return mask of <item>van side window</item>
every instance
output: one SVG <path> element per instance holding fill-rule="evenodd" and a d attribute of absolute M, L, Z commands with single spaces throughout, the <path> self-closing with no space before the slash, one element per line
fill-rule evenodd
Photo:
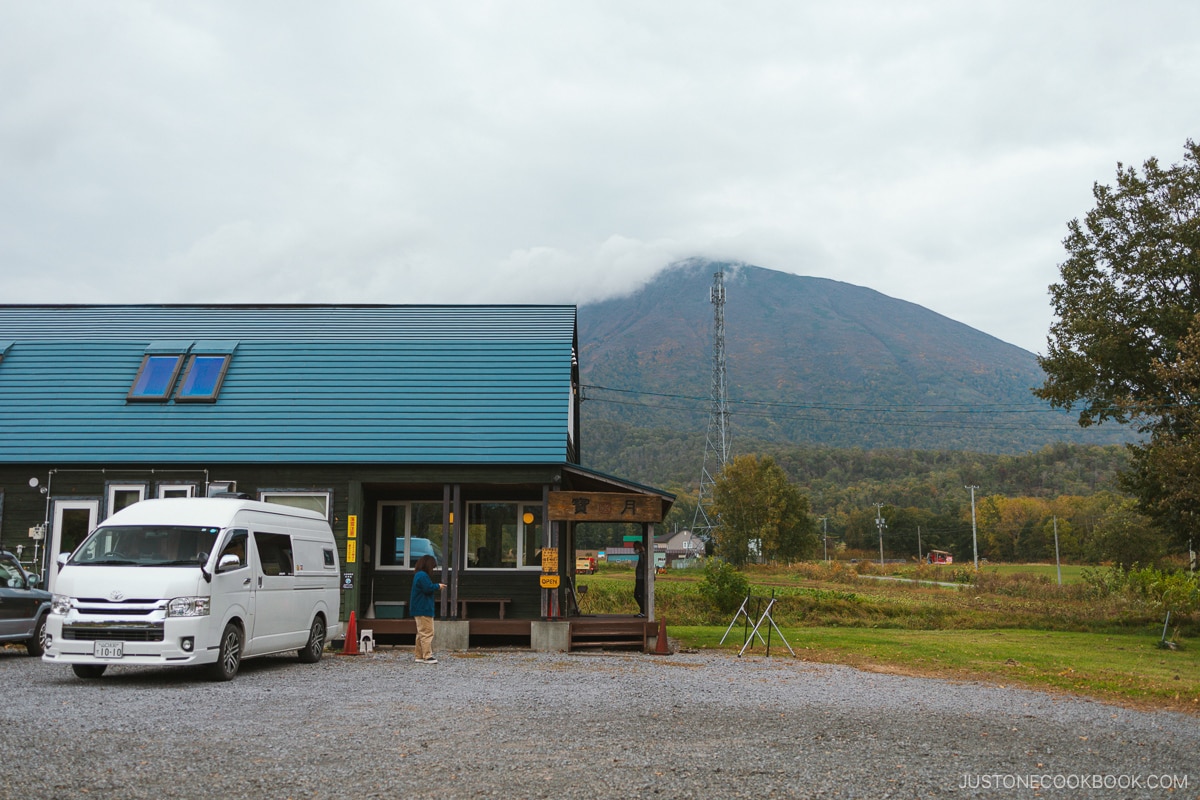
<path fill-rule="evenodd" d="M 237 530 L 232 532 L 231 536 L 221 552 L 217 563 L 220 564 L 220 559 L 227 555 L 234 555 L 238 557 L 239 561 L 239 566 L 234 568 L 228 568 L 223 571 L 230 571 L 233 569 L 240 569 L 247 566 L 247 554 L 248 532 L 244 530 Z"/>
<path fill-rule="evenodd" d="M 292 575 L 294 571 L 293 566 L 294 561 L 290 535 L 255 532 L 255 541 L 264 576 L 273 576 Z"/>
<path fill-rule="evenodd" d="M 323 550 L 324 558 L 324 566 L 329 567 L 335 566 L 334 553 L 332 549 L 327 548 Z"/>

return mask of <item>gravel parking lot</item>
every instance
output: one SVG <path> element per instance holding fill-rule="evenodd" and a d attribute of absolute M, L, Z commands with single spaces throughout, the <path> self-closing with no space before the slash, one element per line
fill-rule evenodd
<path fill-rule="evenodd" d="M 718 654 L 539 654 L 522 651 L 485 650 L 440 655 L 440 665 L 413 664 L 408 650 L 385 648 L 357 657 L 328 655 L 314 666 L 283 658 L 247 661 L 233 682 L 216 685 L 189 671 L 112 667 L 101 680 L 81 681 L 66 667 L 41 663 L 13 647 L 0 649 L 0 747 L 6 780 L 0 783 L 0 798 L 366 798 L 823 797 L 836 798 L 1017 797 L 1200 797 L 1200 724 L 1195 716 L 1134 711 L 1090 701 L 995 686 L 879 674 L 792 659 Z"/>

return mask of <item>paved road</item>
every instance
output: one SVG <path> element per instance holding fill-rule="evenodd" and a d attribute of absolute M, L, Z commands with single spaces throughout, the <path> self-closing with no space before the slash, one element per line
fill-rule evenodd
<path fill-rule="evenodd" d="M 523 651 L 480 651 L 442 656 L 439 666 L 413 664 L 407 651 L 386 649 L 359 657 L 329 656 L 313 666 L 282 658 L 246 662 L 234 682 L 215 685 L 192 673 L 162 669 L 114 668 L 100 681 L 79 681 L 69 669 L 27 658 L 19 648 L 0 649 L 1 798 L 452 798 L 733 797 L 924 798 L 929 797 L 1200 798 L 1200 717 L 1133 711 L 1090 701 L 976 683 L 957 683 L 865 672 L 786 657 L 612 654 L 535 654 Z M 1024 787 L 1043 780 L 1049 787 L 1038 791 Z M 1166 777 L 1177 790 L 1158 788 Z"/>

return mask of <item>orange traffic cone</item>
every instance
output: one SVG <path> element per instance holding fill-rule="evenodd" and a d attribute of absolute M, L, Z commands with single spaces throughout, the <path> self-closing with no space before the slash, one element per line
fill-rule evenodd
<path fill-rule="evenodd" d="M 346 631 L 342 655 L 359 655 L 358 642 L 358 636 L 355 612 L 351 611 Z"/>
<path fill-rule="evenodd" d="M 653 654 L 662 655 L 670 655 L 665 622 L 665 618 L 660 618 L 656 644 Z"/>

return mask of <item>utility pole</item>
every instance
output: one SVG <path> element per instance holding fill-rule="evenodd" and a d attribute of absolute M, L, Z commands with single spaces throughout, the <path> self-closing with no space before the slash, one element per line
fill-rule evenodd
<path fill-rule="evenodd" d="M 714 307 L 713 354 L 711 385 L 711 402 L 697 503 L 692 526 L 693 533 L 709 542 L 718 523 L 708 512 L 712 502 L 715 483 L 714 473 L 719 474 L 729 460 L 730 436 L 726 373 L 724 307 L 726 297 L 722 270 L 714 273 L 714 281 L 710 291 L 710 301 Z"/>
<path fill-rule="evenodd" d="M 884 555 L 882 535 L 883 529 L 885 525 L 885 520 L 880 516 L 883 503 L 876 503 L 877 514 L 876 521 L 879 539 L 880 555 L 880 561 L 881 567 L 884 563 Z"/>
<path fill-rule="evenodd" d="M 827 529 L 827 523 L 828 517 L 824 516 L 819 519 L 823 525 L 824 560 L 828 562 L 828 551 L 827 542 L 828 538 Z"/>
<path fill-rule="evenodd" d="M 920 533 L 920 527 L 918 524 L 917 528 L 918 550 L 918 562 L 922 561 L 922 551 Z"/>
<path fill-rule="evenodd" d="M 977 543 L 977 532 L 975 502 L 975 490 L 980 487 L 972 485 L 964 488 L 969 488 L 971 495 L 972 529 L 973 545 L 973 550 L 975 570 L 978 571 L 979 565 Z"/>

